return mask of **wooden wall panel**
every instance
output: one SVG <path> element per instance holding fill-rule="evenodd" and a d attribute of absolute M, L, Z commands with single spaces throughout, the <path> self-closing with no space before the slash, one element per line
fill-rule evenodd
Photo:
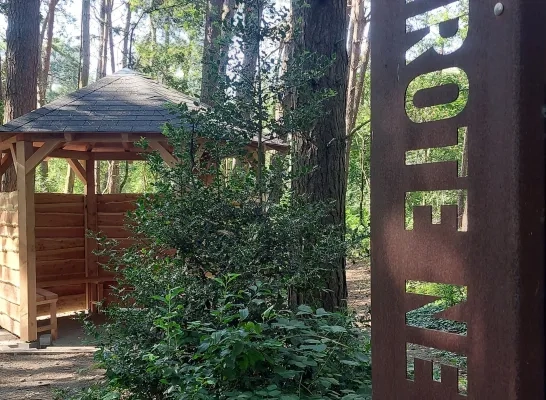
<path fill-rule="evenodd" d="M 98 212 L 97 217 L 99 231 L 109 238 L 118 240 L 121 248 L 129 246 L 135 242 L 130 238 L 131 233 L 126 230 L 125 225 L 127 212 L 134 210 L 136 206 L 136 201 L 140 195 L 134 194 L 113 194 L 109 195 L 97 195 L 97 208 Z M 107 271 L 101 266 L 99 269 L 99 276 L 104 277 L 110 277 L 114 275 L 111 272 Z M 109 261 L 103 257 L 99 257 L 99 263 L 104 264 Z"/>
<path fill-rule="evenodd" d="M 17 335 L 20 334 L 19 314 L 20 294 L 19 247 L 18 212 L 17 192 L 0 193 L 0 326 L 5 329 Z"/>
<path fill-rule="evenodd" d="M 45 287 L 40 283 L 51 282 L 59 282 L 59 285 L 53 286 L 48 284 L 47 289 L 58 295 L 57 309 L 58 313 L 86 310 L 85 303 L 86 289 L 84 284 L 62 284 L 63 281 L 86 277 L 85 258 L 85 200 L 83 195 L 41 193 L 35 195 L 36 199 L 36 253 L 37 287 Z M 38 316 L 46 315 L 48 311 L 48 306 L 38 306 Z"/>

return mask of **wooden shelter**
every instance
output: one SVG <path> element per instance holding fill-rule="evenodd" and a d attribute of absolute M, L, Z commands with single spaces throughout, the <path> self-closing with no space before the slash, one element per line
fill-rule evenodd
<path fill-rule="evenodd" d="M 96 247 L 95 241 L 86 237 L 87 230 L 102 231 L 108 236 L 123 241 L 129 238 L 123 224 L 125 213 L 133 207 L 137 194 L 97 194 L 95 190 L 95 162 L 102 160 L 142 160 L 143 150 L 134 144 L 145 137 L 151 149 L 158 152 L 167 164 L 174 165 L 177 161 L 170 150 L 161 128 L 168 122 L 177 123 L 177 117 L 170 112 L 167 103 L 187 103 L 189 107 L 195 107 L 196 100 L 166 87 L 138 73 L 125 69 L 10 122 L 0 127 L 1 175 L 14 163 L 17 175 L 17 191 L 0 194 L 0 326 L 28 341 L 36 341 L 39 331 L 50 329 L 54 335 L 56 313 L 92 309 L 93 304 L 104 296 L 105 284 L 114 281 L 114 277 L 101 269 L 97 256 L 93 254 Z M 35 193 L 35 169 L 46 157 L 57 157 L 66 159 L 78 178 L 85 184 L 84 195 L 41 193 Z M 37 318 L 43 315 L 50 315 L 50 325 L 39 328 Z M 276 140 L 266 144 L 271 149 L 283 150 L 285 146 Z M 258 144 L 250 143 L 249 147 L 255 152 Z"/>

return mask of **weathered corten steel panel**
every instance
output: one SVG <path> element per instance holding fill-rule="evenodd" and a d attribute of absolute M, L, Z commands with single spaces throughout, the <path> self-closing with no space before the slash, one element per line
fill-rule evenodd
<path fill-rule="evenodd" d="M 479 400 L 544 399 L 544 302 L 545 236 L 544 231 L 546 59 L 546 0 L 508 0 L 501 5 L 489 0 L 378 0 L 373 4 L 372 53 L 372 316 L 373 384 L 374 400 L 474 399 Z M 406 281 L 420 281 L 458 285 L 467 288 L 467 300 L 446 312 L 442 318 L 466 322 L 466 336 L 406 325 L 406 313 L 431 302 L 434 298 L 406 292 Z M 468 79 L 468 99 L 463 109 L 431 122 L 426 113 L 416 122 L 406 112 L 409 103 L 424 108 L 453 101 L 458 96 L 452 85 L 442 86 L 407 97 L 406 91 L 411 82 L 420 75 L 447 69 Z M 466 230 L 458 225 L 457 216 L 461 211 L 454 205 L 442 207 L 441 223 L 432 224 L 430 207 L 413 207 L 413 229 L 405 227 L 405 201 L 408 192 L 454 190 L 467 195 Z M 459 393 L 457 368 L 442 365 L 440 382 L 433 380 L 431 362 L 415 359 L 413 377 L 408 378 L 406 366 L 406 347 L 409 343 L 449 351 L 467 357 L 468 385 L 466 394 Z M 406 166 L 407 151 L 457 145 L 457 131 L 466 128 L 468 166 L 466 175 L 458 174 L 457 160 Z M 445 38 L 445 46 L 427 47 L 427 39 Z M 426 17 L 431 9 L 436 21 Z M 459 39 L 449 41 L 458 32 Z"/>

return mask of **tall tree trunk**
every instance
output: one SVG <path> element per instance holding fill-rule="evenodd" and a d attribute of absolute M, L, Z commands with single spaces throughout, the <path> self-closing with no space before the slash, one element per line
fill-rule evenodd
<path fill-rule="evenodd" d="M 4 121 L 7 122 L 25 114 L 35 109 L 37 104 L 37 89 L 39 63 L 40 13 L 40 0 L 12 0 L 7 3 L 7 12 L 8 26 L 6 34 L 6 42 L 7 46 L 6 55 L 7 70 L 6 81 L 6 100 L 4 110 Z M 16 190 L 16 177 L 14 167 L 10 167 L 3 176 L 1 191 L 11 191 Z"/>
<path fill-rule="evenodd" d="M 116 70 L 115 56 L 114 49 L 113 29 L 112 24 L 112 9 L 113 11 L 114 0 L 110 0 L 109 3 L 107 13 L 108 11 L 107 17 L 108 31 L 109 41 L 110 55 L 111 67 L 111 71 L 113 74 Z"/>
<path fill-rule="evenodd" d="M 359 78 L 365 77 L 369 53 L 369 47 L 365 35 L 365 31 L 367 23 L 366 14 L 365 0 L 353 0 L 351 16 L 351 27 L 352 37 L 349 38 L 350 42 L 350 50 L 349 55 L 350 59 L 350 63 L 348 83 L 348 92 L 346 122 L 348 136 L 352 132 L 355 127 L 360 103 L 361 103 L 362 87 L 364 80 Z"/>
<path fill-rule="evenodd" d="M 108 0 L 105 0 L 105 22 L 103 26 L 104 30 L 103 43 L 102 47 L 103 49 L 102 63 L 101 78 L 106 76 L 107 72 L 108 57 L 109 43 L 109 38 L 108 15 Z"/>
<path fill-rule="evenodd" d="M 350 20 L 351 28 L 349 33 L 353 35 L 349 37 L 349 67 L 348 92 L 346 118 L 347 143 L 346 150 L 346 171 L 347 177 L 349 172 L 349 163 L 352 144 L 361 103 L 370 54 L 369 40 L 365 34 L 368 23 L 367 10 L 365 4 L 365 0 L 353 0 Z"/>
<path fill-rule="evenodd" d="M 131 32 L 131 24 L 132 12 L 129 0 L 126 3 L 126 17 L 124 33 L 123 48 L 122 64 L 123 68 L 127 68 L 129 60 L 129 43 Z"/>
<path fill-rule="evenodd" d="M 458 228 L 463 231 L 467 231 L 468 225 L 468 220 L 467 216 L 468 208 L 468 199 L 465 195 L 463 191 L 459 191 L 457 206 L 458 204 Z M 468 146 L 467 135 L 465 132 L 463 139 L 463 146 L 461 160 L 461 177 L 466 177 L 468 174 Z"/>
<path fill-rule="evenodd" d="M 99 43 L 98 56 L 99 54 L 97 67 L 96 80 L 97 80 L 103 77 L 103 66 L 106 62 L 104 55 L 104 46 L 106 31 L 105 26 L 106 28 L 106 22 L 105 18 L 106 14 L 106 0 L 100 0 L 99 28 Z"/>
<path fill-rule="evenodd" d="M 129 161 L 125 161 L 124 168 L 124 176 L 119 186 L 119 193 L 123 193 L 123 191 L 128 180 L 129 172 Z"/>
<path fill-rule="evenodd" d="M 74 172 L 71 167 L 67 163 L 67 171 L 65 185 L 65 193 L 69 194 L 73 194 L 74 192 L 75 175 Z"/>
<path fill-rule="evenodd" d="M 339 226 L 341 238 L 345 233 L 346 160 L 346 113 L 348 66 L 348 58 L 346 49 L 348 25 L 346 0 L 312 1 L 307 7 L 299 7 L 296 0 L 293 9 L 293 19 L 302 23 L 300 34 L 295 37 L 295 55 L 302 55 L 308 53 L 329 58 L 335 57 L 322 78 L 313 81 L 312 91 L 334 90 L 337 94 L 325 102 L 323 114 L 301 135 L 294 138 L 294 166 L 296 171 L 306 170 L 312 171 L 294 180 L 292 184 L 296 194 L 305 195 L 311 201 L 334 202 L 327 223 Z M 333 310 L 346 304 L 347 292 L 344 257 L 340 258 L 326 281 L 326 291 L 320 291 L 320 299 L 323 307 L 328 310 Z M 295 106 L 305 106 L 305 99 L 298 95 Z M 290 299 L 294 302 L 302 301 L 302 294 L 296 294 Z"/>
<path fill-rule="evenodd" d="M 106 192 L 110 194 L 114 194 L 119 193 L 120 190 L 119 161 L 108 161 L 108 175 L 107 179 Z"/>
<path fill-rule="evenodd" d="M 3 67 L 1 55 L 0 56 L 0 104 L 3 108 L 5 100 L 4 98 L 3 79 Z M 3 124 L 3 115 L 0 115 L 0 124 Z"/>
<path fill-rule="evenodd" d="M 243 55 L 244 59 L 243 64 L 243 77 L 250 88 L 255 84 L 256 68 L 259 55 L 260 29 L 262 10 L 262 5 L 260 1 L 248 1 L 245 5 L 244 9 L 245 21 L 245 28 L 248 34 L 243 40 Z"/>
<path fill-rule="evenodd" d="M 89 83 L 90 63 L 90 10 L 91 0 L 82 0 L 82 13 L 81 36 L 81 65 L 80 82 L 79 84 L 80 88 L 86 87 Z"/>
<path fill-rule="evenodd" d="M 59 0 L 50 0 L 48 12 L 47 33 L 45 52 L 44 51 L 43 57 L 41 73 L 39 79 L 38 85 L 39 89 L 39 103 L 40 107 L 45 106 L 46 102 L 46 96 L 48 85 L 48 81 L 50 66 L 52 48 L 55 12 L 55 9 L 57 5 Z"/>
<path fill-rule="evenodd" d="M 219 76 L 222 77 L 226 76 L 227 72 L 227 67 L 229 59 L 229 51 L 231 46 L 232 36 L 232 32 L 233 18 L 235 14 L 236 4 L 236 0 L 224 0 L 223 12 L 222 17 L 222 36 L 220 52 L 219 71 Z"/>
<path fill-rule="evenodd" d="M 102 193 L 101 186 L 101 164 L 102 162 L 97 160 L 96 162 L 95 160 L 95 192 L 96 194 L 100 194 Z"/>
<path fill-rule="evenodd" d="M 217 87 L 219 73 L 220 55 L 219 40 L 221 36 L 221 20 L 224 4 L 224 0 L 208 0 L 206 13 L 204 47 L 202 73 L 201 102 L 212 105 L 215 95 Z"/>

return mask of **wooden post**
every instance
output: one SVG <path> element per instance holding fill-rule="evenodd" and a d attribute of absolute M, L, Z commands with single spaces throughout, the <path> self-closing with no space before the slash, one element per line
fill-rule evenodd
<path fill-rule="evenodd" d="M 86 166 L 85 171 L 86 184 L 85 189 L 85 226 L 86 236 L 88 231 L 97 232 L 98 228 L 97 217 L 97 199 L 95 187 L 95 159 L 92 157 L 84 162 Z M 94 277 L 98 276 L 98 257 L 93 253 L 97 248 L 96 239 L 86 237 L 85 244 L 85 253 L 86 277 Z M 96 310 L 95 302 L 98 300 L 97 295 L 97 287 L 96 283 L 88 283 L 86 286 L 86 299 L 88 308 L 91 312 Z"/>
<path fill-rule="evenodd" d="M 20 279 L 20 335 L 21 339 L 28 342 L 37 340 L 37 328 L 36 281 L 35 224 L 34 181 L 34 169 L 28 171 L 26 167 L 26 161 L 33 155 L 33 147 L 32 142 L 20 141 L 16 141 L 16 160 L 18 203 L 19 235 L 19 257 Z"/>

